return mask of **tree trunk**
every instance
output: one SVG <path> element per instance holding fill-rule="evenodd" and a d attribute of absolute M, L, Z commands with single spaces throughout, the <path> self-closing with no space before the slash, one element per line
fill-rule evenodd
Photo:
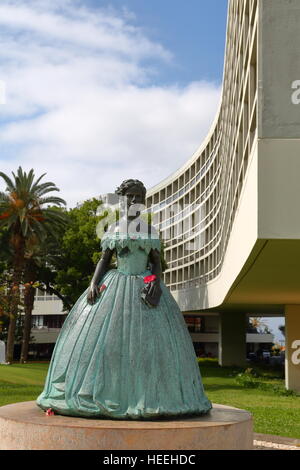
<path fill-rule="evenodd" d="M 35 288 L 29 283 L 34 281 L 35 273 L 35 265 L 32 260 L 28 260 L 27 264 L 26 262 L 24 281 L 25 279 L 24 302 L 24 314 L 23 335 L 21 345 L 21 350 L 20 363 L 25 363 L 28 359 L 28 352 L 30 339 L 31 329 L 31 323 L 32 313 L 34 305 Z"/>
<path fill-rule="evenodd" d="M 11 309 L 9 315 L 10 320 L 9 321 L 8 334 L 7 339 L 6 358 L 6 362 L 11 363 L 13 362 L 14 351 L 15 337 L 17 318 L 19 312 L 20 296 L 20 290 L 19 285 L 13 283 L 11 290 L 13 291 L 11 297 Z"/>
<path fill-rule="evenodd" d="M 9 324 L 7 341 L 6 358 L 6 362 L 11 363 L 13 362 L 16 326 L 18 313 L 19 313 L 20 301 L 20 287 L 22 280 L 23 270 L 24 264 L 25 242 L 24 237 L 20 234 L 16 234 L 13 243 L 12 243 L 14 251 L 12 286 L 10 290 L 11 308 L 9 314 L 10 320 Z"/>
<path fill-rule="evenodd" d="M 6 357 L 6 362 L 8 363 L 12 363 L 13 359 L 14 350 L 15 336 L 16 322 L 16 318 L 17 317 L 12 314 L 10 318 L 7 340 Z"/>

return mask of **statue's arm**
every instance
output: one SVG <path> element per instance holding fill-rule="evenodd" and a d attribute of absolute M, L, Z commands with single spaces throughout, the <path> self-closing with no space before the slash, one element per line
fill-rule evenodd
<path fill-rule="evenodd" d="M 156 249 L 151 249 L 149 253 L 149 258 L 151 265 L 151 271 L 153 275 L 156 275 L 156 281 L 153 281 L 156 282 L 158 285 L 162 275 L 161 267 L 161 263 L 160 252 Z"/>
<path fill-rule="evenodd" d="M 102 254 L 102 256 L 97 265 L 92 279 L 89 288 L 87 296 L 87 300 L 89 304 L 94 304 L 99 294 L 99 287 L 98 287 L 101 280 L 106 272 L 111 260 L 113 254 L 113 250 L 109 249 L 106 249 Z"/>

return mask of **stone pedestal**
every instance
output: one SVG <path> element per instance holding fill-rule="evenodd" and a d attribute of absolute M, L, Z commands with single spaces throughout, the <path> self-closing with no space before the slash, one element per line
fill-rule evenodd
<path fill-rule="evenodd" d="M 213 405 L 213 409 L 207 416 L 183 419 L 148 421 L 124 421 L 75 418 L 56 415 L 48 416 L 32 402 L 24 402 L 4 406 L 0 408 L 0 450 L 207 450 L 252 449 L 253 440 L 252 423 L 251 415 L 247 411 L 220 405 Z"/>

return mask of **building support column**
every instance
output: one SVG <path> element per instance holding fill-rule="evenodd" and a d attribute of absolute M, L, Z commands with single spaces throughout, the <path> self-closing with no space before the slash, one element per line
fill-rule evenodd
<path fill-rule="evenodd" d="M 238 313 L 225 312 L 220 314 L 219 321 L 219 364 L 222 366 L 244 366 L 246 362 L 246 315 L 243 313 Z"/>
<path fill-rule="evenodd" d="M 300 393 L 300 305 L 286 305 L 285 310 L 285 342 L 286 346 L 285 357 L 285 385 L 288 390 L 293 390 Z"/>

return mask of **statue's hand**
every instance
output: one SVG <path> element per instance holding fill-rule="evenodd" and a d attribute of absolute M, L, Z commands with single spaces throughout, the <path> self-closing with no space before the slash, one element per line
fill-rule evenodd
<path fill-rule="evenodd" d="M 152 281 L 145 286 L 142 290 L 142 298 L 145 303 L 150 307 L 157 307 L 159 303 L 160 297 L 162 293 L 162 292 L 159 279 Z"/>
<path fill-rule="evenodd" d="M 161 293 L 160 282 L 160 281 L 157 277 L 157 279 L 151 282 L 150 283 L 149 289 L 149 293 L 151 296 L 160 295 L 159 293 Z"/>
<path fill-rule="evenodd" d="M 96 301 L 99 294 L 99 290 L 97 284 L 94 283 L 94 282 L 90 282 L 92 283 L 90 284 L 87 296 L 87 300 L 90 305 L 93 305 Z"/>

